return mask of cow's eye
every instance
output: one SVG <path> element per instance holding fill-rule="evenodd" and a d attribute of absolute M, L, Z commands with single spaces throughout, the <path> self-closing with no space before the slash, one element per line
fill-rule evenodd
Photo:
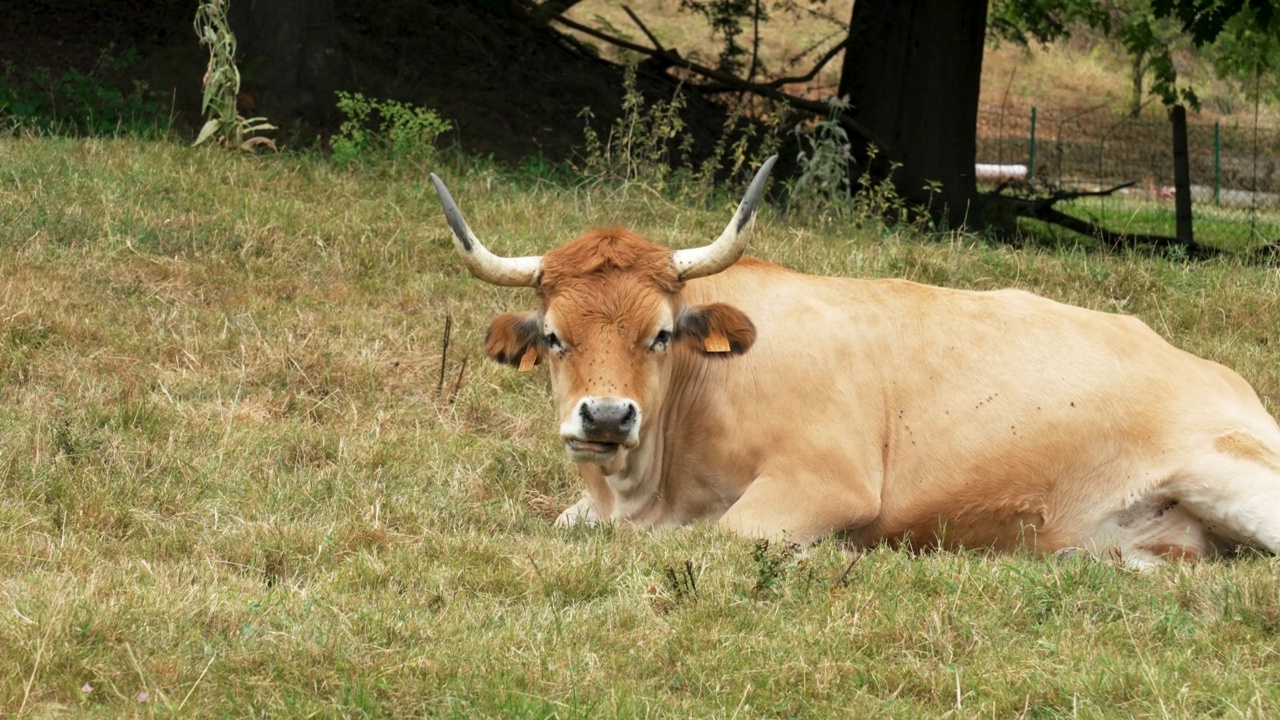
<path fill-rule="evenodd" d="M 549 348 L 558 351 L 563 351 L 564 347 L 562 342 L 554 332 L 549 332 L 545 334 L 545 341 Z"/>
<path fill-rule="evenodd" d="M 659 331 L 656 335 L 650 347 L 650 350 L 656 352 L 664 349 L 669 345 L 671 338 L 671 332 L 665 329 Z"/>

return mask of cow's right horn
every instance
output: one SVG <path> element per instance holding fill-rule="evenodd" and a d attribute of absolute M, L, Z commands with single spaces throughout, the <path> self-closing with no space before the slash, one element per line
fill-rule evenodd
<path fill-rule="evenodd" d="M 720 237 L 708 246 L 673 251 L 672 261 L 681 280 L 685 280 L 712 275 L 725 269 L 736 261 L 745 252 L 747 237 L 743 231 L 753 217 L 771 171 L 777 159 L 776 154 L 765 161 L 749 186 L 734 216 Z"/>
<path fill-rule="evenodd" d="M 444 184 L 436 174 L 431 173 L 430 178 L 436 189 L 454 238 L 454 243 L 471 273 L 481 280 L 496 285 L 516 287 L 536 287 L 542 270 L 542 256 L 532 256 L 508 258 L 495 255 L 488 250 L 472 232 Z"/>

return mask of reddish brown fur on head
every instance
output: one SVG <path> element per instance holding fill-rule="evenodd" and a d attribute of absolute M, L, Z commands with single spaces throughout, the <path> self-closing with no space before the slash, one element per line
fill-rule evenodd
<path fill-rule="evenodd" d="M 620 272 L 635 276 L 639 280 L 664 293 L 678 293 L 683 286 L 672 264 L 670 250 L 653 244 L 634 233 L 618 227 L 593 231 L 560 248 L 547 252 L 543 258 L 543 273 L 538 289 L 539 294 L 544 298 L 576 280 L 600 277 Z"/>
<path fill-rule="evenodd" d="M 671 251 L 619 227 L 594 231 L 544 255 L 542 275 L 537 290 L 542 300 L 541 311 L 529 314 L 506 313 L 495 319 L 486 338 L 486 354 L 493 360 L 518 367 L 530 348 L 537 352 L 539 362 L 547 351 L 541 329 L 542 317 L 554 302 L 564 319 L 559 331 L 571 346 L 580 344 L 601 327 L 620 329 L 631 346 L 640 346 L 643 336 L 654 330 L 654 315 L 660 302 L 668 304 L 674 316 L 673 339 L 690 341 L 690 346 L 706 352 L 705 340 L 714 334 L 728 341 L 728 352 L 707 352 L 710 356 L 725 357 L 744 353 L 755 340 L 755 329 L 749 318 L 735 308 L 718 303 L 700 307 L 683 306 L 678 297 L 684 285 L 671 262 Z"/>

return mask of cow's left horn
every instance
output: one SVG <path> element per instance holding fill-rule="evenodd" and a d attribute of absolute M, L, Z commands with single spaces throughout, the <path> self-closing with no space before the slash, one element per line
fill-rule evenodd
<path fill-rule="evenodd" d="M 497 256 L 487 250 L 470 229 L 446 187 L 436 174 L 431 173 L 430 178 L 436 189 L 454 238 L 454 243 L 471 273 L 483 281 L 502 286 L 521 287 L 536 287 L 542 267 L 542 256 L 531 256 L 510 258 Z"/>
<path fill-rule="evenodd" d="M 746 247 L 747 237 L 743 231 L 753 217 L 772 169 L 777 159 L 776 154 L 765 161 L 749 186 L 734 216 L 720 237 L 708 246 L 673 251 L 672 259 L 680 279 L 686 280 L 715 274 L 725 269 L 741 257 Z"/>

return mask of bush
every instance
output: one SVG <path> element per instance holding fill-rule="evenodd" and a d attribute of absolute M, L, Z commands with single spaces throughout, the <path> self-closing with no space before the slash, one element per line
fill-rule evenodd
<path fill-rule="evenodd" d="M 47 68 L 19 72 L 11 63 L 6 63 L 0 73 L 0 129 L 11 131 L 24 128 L 52 134 L 71 136 L 97 136 L 123 134 L 151 136 L 165 134 L 172 128 L 172 121 L 163 97 L 144 82 L 134 80 L 127 88 L 111 79 L 137 61 L 136 49 L 130 48 L 117 55 L 109 47 L 102 52 L 97 64 L 86 73 L 72 68 L 55 77 Z"/>
<path fill-rule="evenodd" d="M 417 164 L 430 161 L 436 153 L 436 142 L 440 135 L 452 129 L 452 124 L 432 110 L 393 100 L 377 100 L 358 93 L 339 91 L 337 107 L 344 118 L 337 134 L 331 140 L 334 162 L 343 167 L 382 160 L 396 164 L 405 162 Z"/>

